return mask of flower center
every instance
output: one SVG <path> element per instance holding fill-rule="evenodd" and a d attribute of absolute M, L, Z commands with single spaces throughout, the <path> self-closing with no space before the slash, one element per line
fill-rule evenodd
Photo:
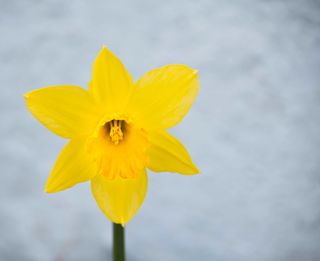
<path fill-rule="evenodd" d="M 120 177 L 125 179 L 130 178 L 138 178 L 142 170 L 147 166 L 147 154 L 146 152 L 149 145 L 148 137 L 148 133 L 143 129 L 134 125 L 131 121 L 110 118 L 106 121 L 102 121 L 97 127 L 96 131 L 88 138 L 87 145 L 87 150 L 90 156 L 95 163 L 97 168 L 97 172 L 110 179 L 114 179 Z"/>
<path fill-rule="evenodd" d="M 125 123 L 123 120 L 112 120 L 106 124 L 110 125 L 106 127 L 108 128 L 109 126 L 109 135 L 111 139 L 112 142 L 116 145 L 118 145 L 120 141 L 122 141 L 124 136 L 123 131 L 124 131 Z"/>

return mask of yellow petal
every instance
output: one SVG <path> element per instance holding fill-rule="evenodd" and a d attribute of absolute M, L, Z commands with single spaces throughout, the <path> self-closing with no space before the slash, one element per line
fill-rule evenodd
<path fill-rule="evenodd" d="M 149 158 L 148 168 L 156 172 L 175 172 L 188 175 L 195 174 L 199 173 L 199 171 L 193 163 L 191 158 L 185 147 L 176 138 L 165 131 L 154 131 L 149 133 L 150 145 L 148 150 L 148 154 Z"/>
<path fill-rule="evenodd" d="M 106 113 L 123 113 L 124 107 L 127 104 L 128 98 L 131 93 L 133 89 L 133 82 L 131 77 L 124 66 L 118 58 L 114 55 L 105 47 L 103 47 L 94 62 L 92 80 L 89 86 L 89 91 L 96 101 L 104 107 Z"/>
<path fill-rule="evenodd" d="M 25 94 L 26 102 L 28 108 L 37 119 L 50 130 L 60 136 L 67 138 L 83 135 L 91 132 L 95 127 L 99 119 L 97 111 L 87 91 L 79 87 L 73 86 L 53 86 L 35 90 Z"/>
<path fill-rule="evenodd" d="M 92 192 L 95 199 L 97 203 L 100 208 L 104 213 L 112 222 L 124 225 L 133 217 L 143 203 L 147 190 L 147 174 L 144 169 L 143 172 L 136 178 L 125 179 L 120 177 L 113 179 L 109 179 L 102 175 L 98 175 L 92 180 L 91 185 Z"/>
<path fill-rule="evenodd" d="M 144 75 L 136 84 L 136 88 L 128 106 L 128 110 L 132 115 L 135 122 L 144 127 L 150 129 L 162 129 L 171 127 L 177 124 L 185 116 L 192 104 L 197 94 L 199 86 L 197 71 L 190 68 L 184 65 L 172 64 L 151 71 Z"/>
<path fill-rule="evenodd" d="M 86 145 L 84 140 L 80 139 L 74 139 L 69 142 L 64 148 L 60 154 L 48 179 L 45 190 L 48 193 L 52 193 L 60 191 L 68 188 L 73 186 L 78 183 L 87 181 L 93 178 L 96 174 L 96 166 L 91 159 L 86 149 Z"/>

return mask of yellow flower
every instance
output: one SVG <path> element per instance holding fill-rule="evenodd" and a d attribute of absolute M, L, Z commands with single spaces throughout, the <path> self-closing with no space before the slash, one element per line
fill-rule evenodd
<path fill-rule="evenodd" d="M 62 137 L 70 140 L 60 154 L 47 181 L 45 191 L 49 193 L 57 192 L 73 186 L 78 183 L 91 180 L 91 189 L 99 207 L 112 222 L 124 224 L 130 220 L 143 203 L 147 189 L 147 179 L 146 168 L 156 172 L 175 172 L 188 175 L 199 173 L 184 146 L 173 136 L 165 130 L 179 123 L 191 106 L 197 94 L 199 86 L 197 71 L 180 64 L 174 64 L 155 69 L 147 73 L 135 83 L 119 59 L 104 46 L 94 62 L 92 79 L 88 91 L 76 86 L 52 86 L 35 90 L 25 94 L 27 107 L 36 118 L 51 131 Z"/>

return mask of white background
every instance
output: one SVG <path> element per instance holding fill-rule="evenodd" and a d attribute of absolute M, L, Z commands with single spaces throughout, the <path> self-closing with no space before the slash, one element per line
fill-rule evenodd
<path fill-rule="evenodd" d="M 186 146 L 201 171 L 201 175 L 190 177 L 174 174 L 150 174 L 148 195 L 143 206 L 127 227 L 127 253 L 129 261 L 214 260 L 221 261 L 320 260 L 320 163 L 320 75 L 320 6 L 319 1 L 131 1 L 10 1 L 0 0 L 0 111 L 1 115 L 0 186 L 0 260 L 44 261 L 49 260 L 110 260 L 111 234 L 110 223 L 97 207 L 87 183 L 61 193 L 48 195 L 43 192 L 46 179 L 65 141 L 48 131 L 35 120 L 27 110 L 22 95 L 30 90 L 50 85 L 71 84 L 87 87 L 91 74 L 92 62 L 104 43 L 119 56 L 136 79 L 152 68 L 171 63 L 183 63 L 199 70 L 201 85 L 200 93 L 190 112 L 181 124 L 172 131 Z"/>

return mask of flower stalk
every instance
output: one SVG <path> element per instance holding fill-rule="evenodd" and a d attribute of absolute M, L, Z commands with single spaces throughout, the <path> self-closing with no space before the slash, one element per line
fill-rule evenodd
<path fill-rule="evenodd" d="M 122 225 L 114 223 L 113 224 L 113 261 L 125 261 L 125 229 Z"/>

